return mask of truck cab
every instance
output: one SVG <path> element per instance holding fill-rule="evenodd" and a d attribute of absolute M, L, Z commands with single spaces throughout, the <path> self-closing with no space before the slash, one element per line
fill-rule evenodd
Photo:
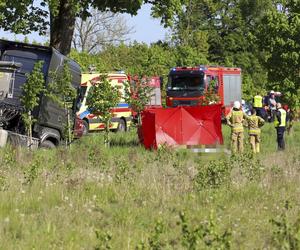
<path fill-rule="evenodd" d="M 79 90 L 81 75 L 80 66 L 74 61 L 68 58 L 55 49 L 50 47 L 4 40 L 0 40 L 0 96 L 2 92 L 0 100 L 0 115 L 1 127 L 9 132 L 22 135 L 26 135 L 26 133 L 22 119 L 22 112 L 23 108 L 20 101 L 23 93 L 22 87 L 26 82 L 28 76 L 32 71 L 36 62 L 43 61 L 43 66 L 42 71 L 44 78 L 45 88 L 52 81 L 51 72 L 56 72 L 58 75 L 63 69 L 63 65 L 67 62 L 69 67 L 72 78 L 72 87 Z M 40 147 L 53 147 L 59 144 L 64 138 L 64 132 L 66 121 L 66 117 L 65 110 L 44 94 L 41 94 L 39 105 L 33 110 L 32 114 L 35 121 L 32 129 L 34 137 L 38 139 Z M 72 119 L 75 121 L 76 106 L 76 100 L 71 100 L 75 103 L 70 111 Z"/>
<path fill-rule="evenodd" d="M 205 66 L 201 65 L 196 67 L 178 67 L 172 68 L 169 74 L 166 95 L 166 104 L 168 107 L 185 106 L 193 106 L 202 105 L 205 93 L 210 87 L 220 98 L 220 102 L 222 105 L 225 115 L 227 114 L 232 106 L 233 102 L 237 100 L 241 101 L 241 69 L 239 68 L 218 67 L 212 66 Z"/>

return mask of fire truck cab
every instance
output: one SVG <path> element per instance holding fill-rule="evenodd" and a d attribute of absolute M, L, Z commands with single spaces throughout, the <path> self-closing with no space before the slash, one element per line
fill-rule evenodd
<path fill-rule="evenodd" d="M 223 107 L 224 115 L 228 114 L 235 100 L 241 101 L 241 68 L 233 68 L 213 66 L 205 66 L 201 65 L 196 67 L 176 67 L 171 69 L 169 75 L 166 93 L 166 104 L 168 107 L 185 106 L 192 106 L 201 105 L 201 101 L 206 90 L 213 84 L 213 88 L 216 94 L 220 95 L 220 102 Z"/>

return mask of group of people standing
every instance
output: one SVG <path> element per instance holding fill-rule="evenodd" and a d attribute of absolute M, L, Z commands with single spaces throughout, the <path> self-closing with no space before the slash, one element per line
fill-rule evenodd
<path fill-rule="evenodd" d="M 231 145 L 233 153 L 242 153 L 244 150 L 244 127 L 248 127 L 249 139 L 250 143 L 253 153 L 260 153 L 261 129 L 264 124 L 266 119 L 263 109 L 265 110 L 263 106 L 263 98 L 259 95 L 255 95 L 253 103 L 253 107 L 250 115 L 246 114 L 242 109 L 240 101 L 235 101 L 232 109 L 230 113 L 226 116 L 227 123 L 231 128 Z M 270 108 L 270 112 L 272 117 L 271 121 L 273 122 L 276 129 L 277 137 L 278 150 L 284 150 L 285 146 L 284 135 L 288 119 L 287 111 L 282 107 L 281 103 L 271 100 L 269 100 L 272 105 Z"/>

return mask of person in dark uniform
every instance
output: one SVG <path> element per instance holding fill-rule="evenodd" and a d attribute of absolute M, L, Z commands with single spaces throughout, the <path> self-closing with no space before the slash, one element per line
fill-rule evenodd
<path fill-rule="evenodd" d="M 285 148 L 284 133 L 286 128 L 287 120 L 287 114 L 285 110 L 282 107 L 281 103 L 277 103 L 276 106 L 276 111 L 274 117 L 274 124 L 276 129 L 277 135 L 278 150 L 284 150 Z"/>

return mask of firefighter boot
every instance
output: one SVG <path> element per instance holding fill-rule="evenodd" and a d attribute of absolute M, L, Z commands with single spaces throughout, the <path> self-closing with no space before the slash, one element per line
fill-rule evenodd
<path fill-rule="evenodd" d="M 255 155 L 256 152 L 256 144 L 255 140 L 256 140 L 254 135 L 251 135 L 250 133 L 249 140 L 250 138 L 250 143 L 252 151 Z"/>
<path fill-rule="evenodd" d="M 256 143 L 256 153 L 259 153 L 260 151 L 260 143 Z"/>

